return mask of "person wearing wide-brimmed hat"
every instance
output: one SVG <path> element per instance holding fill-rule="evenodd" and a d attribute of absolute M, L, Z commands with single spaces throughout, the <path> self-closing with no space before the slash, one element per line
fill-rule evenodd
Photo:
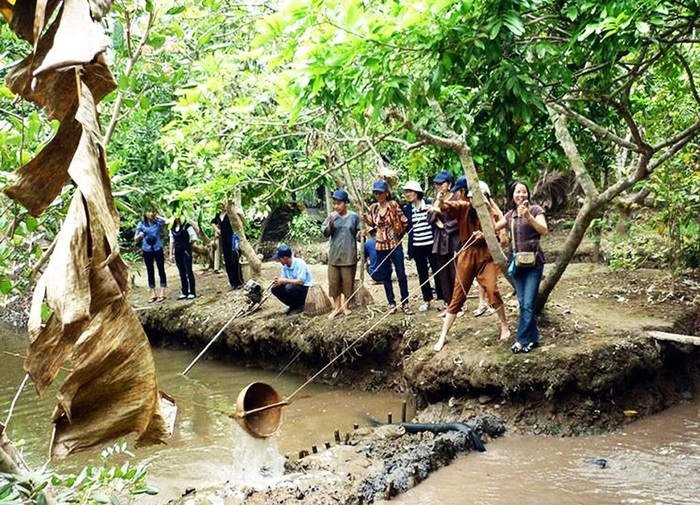
<path fill-rule="evenodd" d="M 330 242 L 328 254 L 328 282 L 329 296 L 333 299 L 334 309 L 329 316 L 329 320 L 342 313 L 348 316 L 351 312 L 347 305 L 352 295 L 357 264 L 357 238 L 361 223 L 358 215 L 347 208 L 349 200 L 348 192 L 343 189 L 338 189 L 332 193 L 332 199 L 334 211 L 326 218 L 322 225 L 323 236 L 330 237 Z M 344 298 L 344 304 L 341 299 L 341 294 Z"/>
<path fill-rule="evenodd" d="M 366 223 L 376 229 L 376 249 L 379 266 L 375 274 L 376 278 L 381 279 L 384 287 L 386 296 L 391 310 L 395 311 L 397 307 L 391 278 L 392 274 L 392 263 L 396 272 L 401 296 L 401 308 L 405 314 L 413 314 L 408 302 L 409 296 L 408 286 L 404 263 L 404 255 L 401 240 L 406 231 L 407 219 L 397 202 L 389 199 L 390 195 L 388 183 L 382 179 L 373 183 L 372 190 L 376 203 L 371 205 L 368 214 L 362 216 Z"/>
<path fill-rule="evenodd" d="M 493 260 L 483 235 L 481 224 L 471 201 L 467 196 L 470 190 L 465 176 L 460 176 L 450 189 L 451 193 L 458 196 L 458 200 L 447 200 L 446 192 L 441 190 L 436 199 L 436 205 L 446 214 L 457 218 L 459 224 L 460 238 L 465 246 L 458 256 L 456 283 L 451 300 L 446 312 L 440 336 L 434 347 L 435 352 L 440 351 L 446 342 L 448 333 L 458 314 L 466 301 L 468 292 L 475 278 L 486 291 L 489 302 L 496 311 L 500 322 L 500 340 L 506 340 L 510 338 L 511 334 L 509 329 L 504 306 L 497 284 L 498 267 Z"/>
<path fill-rule="evenodd" d="M 288 306 L 285 312 L 288 315 L 303 312 L 309 287 L 313 286 L 313 278 L 307 265 L 302 259 L 294 257 L 291 248 L 286 245 L 280 245 L 272 257 L 273 260 L 277 260 L 282 266 L 280 276 L 274 278 L 271 292 L 284 304 Z"/>
<path fill-rule="evenodd" d="M 424 198 L 424 190 L 417 181 L 409 181 L 403 186 L 405 197 L 408 202 L 402 209 L 408 220 L 408 247 L 407 251 L 408 259 L 415 262 L 424 303 L 418 308 L 419 312 L 425 312 L 429 310 L 433 295 L 431 285 L 429 281 L 431 269 L 434 275 L 438 268 L 436 255 L 432 252 L 434 240 L 433 239 L 434 231 L 429 219 L 428 211 L 431 201 Z M 437 299 L 444 300 L 437 277 L 435 279 Z"/>

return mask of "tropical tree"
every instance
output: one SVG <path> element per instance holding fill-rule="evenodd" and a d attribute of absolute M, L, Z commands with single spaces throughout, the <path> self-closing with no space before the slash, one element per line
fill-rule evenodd
<path fill-rule="evenodd" d="M 695 138 L 700 127 L 696 86 L 698 5 L 659 1 L 636 2 L 540 1 L 443 1 L 430 3 L 389 1 L 371 5 L 357 0 L 341 0 L 334 2 L 291 1 L 258 24 L 257 59 L 265 58 L 269 72 L 276 71 L 277 102 L 295 116 L 320 105 L 325 111 L 362 124 L 400 125 L 421 141 L 456 153 L 472 188 L 478 179 L 496 173 L 506 182 L 517 176 L 533 179 L 545 169 L 561 167 L 574 172 L 585 196 L 561 255 L 542 286 L 539 301 L 542 306 L 571 260 L 593 218 L 612 202 L 670 160 Z M 494 236 L 482 197 L 477 191 L 474 200 L 493 256 L 505 272 L 506 260 Z M 671 122 L 662 115 L 648 115 L 647 110 L 664 106 L 655 100 L 660 89 L 673 90 L 678 112 Z M 617 175 L 610 168 L 620 151 L 630 153 Z"/>

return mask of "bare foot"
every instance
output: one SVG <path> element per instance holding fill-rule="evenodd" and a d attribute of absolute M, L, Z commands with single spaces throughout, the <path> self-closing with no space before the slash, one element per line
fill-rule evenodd
<path fill-rule="evenodd" d="M 510 328 L 506 328 L 501 330 L 500 340 L 502 341 L 506 341 L 511 339 L 511 331 L 508 329 Z"/>
<path fill-rule="evenodd" d="M 347 316 L 348 316 L 353 312 L 349 309 L 345 308 L 344 310 L 343 308 L 343 314 Z"/>
<path fill-rule="evenodd" d="M 444 346 L 448 338 L 441 336 L 434 346 L 434 350 L 435 352 L 439 352 Z"/>
<path fill-rule="evenodd" d="M 333 319 L 339 314 L 340 310 L 341 309 L 335 309 L 329 314 L 328 319 L 331 320 Z"/>

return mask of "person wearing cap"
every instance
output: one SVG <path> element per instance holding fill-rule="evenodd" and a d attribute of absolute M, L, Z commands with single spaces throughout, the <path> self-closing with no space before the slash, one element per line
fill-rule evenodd
<path fill-rule="evenodd" d="M 313 284 L 313 278 L 307 265 L 302 259 L 294 257 L 291 248 L 286 245 L 280 245 L 273 256 L 273 260 L 278 260 L 282 266 L 280 276 L 273 279 L 273 286 L 271 290 L 272 294 L 278 298 L 283 304 L 289 306 L 284 313 L 288 315 L 303 312 L 308 290 Z"/>
<path fill-rule="evenodd" d="M 370 206 L 369 213 L 363 216 L 366 223 L 376 229 L 376 249 L 379 266 L 375 273 L 376 277 L 382 280 L 386 297 L 392 312 L 397 308 L 392 282 L 392 263 L 396 272 L 401 296 L 401 308 L 405 314 L 412 314 L 408 301 L 409 295 L 408 286 L 404 263 L 404 255 L 401 240 L 407 229 L 407 219 L 397 202 L 389 199 L 389 187 L 387 182 L 383 180 L 373 182 L 372 191 L 376 202 Z"/>
<path fill-rule="evenodd" d="M 227 207 L 227 202 L 223 201 L 221 205 L 219 212 L 211 222 L 215 231 L 215 237 L 221 239 L 220 244 L 228 279 L 230 285 L 230 289 L 235 290 L 243 287 L 243 278 L 240 263 L 240 254 L 236 246 L 234 239 L 235 234 L 228 216 Z M 243 215 L 241 209 L 235 209 L 239 211 L 239 215 Z"/>
<path fill-rule="evenodd" d="M 432 252 L 436 258 L 436 265 L 438 273 L 436 279 L 436 285 L 440 286 L 443 302 L 442 310 L 444 315 L 453 292 L 456 274 L 455 254 L 461 246 L 458 221 L 446 215 L 436 205 L 431 205 L 429 209 L 429 220 L 434 230 Z M 444 191 L 448 193 L 453 181 L 453 176 L 449 171 L 443 170 L 436 175 L 433 181 L 436 192 Z"/>
<path fill-rule="evenodd" d="M 425 312 L 429 310 L 433 297 L 431 285 L 429 281 L 431 269 L 434 274 L 437 270 L 437 256 L 432 252 L 433 246 L 433 228 L 429 220 L 428 212 L 430 201 L 425 199 L 422 187 L 417 181 L 409 181 L 403 186 L 405 197 L 408 202 L 402 209 L 408 220 L 408 246 L 407 253 L 408 259 L 415 262 L 424 303 L 419 308 L 419 312 Z M 439 283 L 436 278 L 436 289 L 438 301 L 443 299 Z"/>
<path fill-rule="evenodd" d="M 333 299 L 334 309 L 329 316 L 331 320 L 340 313 L 347 315 L 351 313 L 348 304 L 353 292 L 354 282 L 357 266 L 357 238 L 361 225 L 359 217 L 355 212 L 350 211 L 347 207 L 349 200 L 348 192 L 343 189 L 338 189 L 332 193 L 332 199 L 334 211 L 326 218 L 322 225 L 322 231 L 325 237 L 330 237 L 330 243 L 328 253 L 328 282 L 329 296 Z M 342 304 L 341 294 L 345 298 Z"/>
<path fill-rule="evenodd" d="M 169 232 L 170 243 L 169 254 L 169 261 L 174 261 L 178 269 L 181 282 L 181 293 L 177 298 L 178 300 L 193 299 L 196 297 L 195 286 L 195 278 L 193 270 L 192 243 L 196 241 L 197 236 L 192 226 L 179 216 L 173 219 L 173 224 Z"/>
<path fill-rule="evenodd" d="M 461 176 L 455 182 L 450 191 L 458 196 L 458 200 L 447 200 L 446 192 L 440 191 L 437 196 L 436 205 L 445 213 L 456 218 L 459 224 L 460 237 L 464 244 L 457 260 L 457 270 L 456 285 L 444 319 L 442 330 L 439 338 L 434 347 L 435 352 L 439 352 L 447 341 L 447 335 L 459 312 L 463 307 L 474 279 L 485 288 L 489 302 L 496 311 L 500 322 L 500 340 L 508 340 L 511 335 L 506 317 L 504 304 L 498 289 L 497 282 L 498 267 L 493 260 L 483 235 L 482 229 L 476 211 L 467 195 L 470 190 L 465 176 Z"/>

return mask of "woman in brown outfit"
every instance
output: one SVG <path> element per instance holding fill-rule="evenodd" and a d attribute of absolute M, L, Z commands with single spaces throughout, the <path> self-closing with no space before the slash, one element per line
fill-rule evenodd
<path fill-rule="evenodd" d="M 447 340 L 447 335 L 459 312 L 466 301 L 467 295 L 474 279 L 485 289 L 490 305 L 495 309 L 500 321 L 500 340 L 508 340 L 511 336 L 502 299 L 497 286 L 498 267 L 493 260 L 487 246 L 479 220 L 469 198 L 466 196 L 469 190 L 466 177 L 462 176 L 455 183 L 450 191 L 458 194 L 459 200 L 446 201 L 446 191 L 440 191 L 435 203 L 445 214 L 458 220 L 461 241 L 465 245 L 459 254 L 456 268 L 457 272 L 454 290 L 445 317 L 440 337 L 433 348 L 436 352 L 440 351 Z"/>

